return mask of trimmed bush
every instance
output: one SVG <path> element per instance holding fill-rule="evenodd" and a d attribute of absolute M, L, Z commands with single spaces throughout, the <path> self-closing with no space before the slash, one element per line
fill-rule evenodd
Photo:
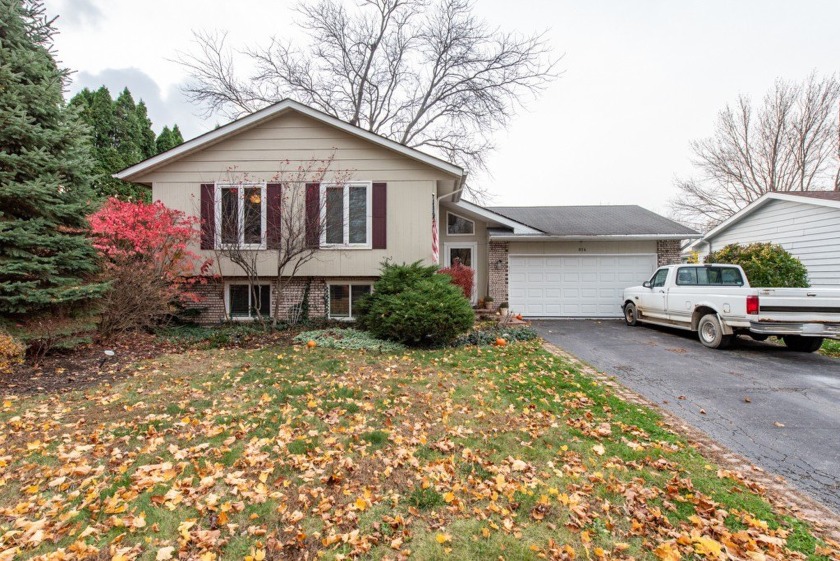
<path fill-rule="evenodd" d="M 410 346 L 433 347 L 448 345 L 458 336 L 466 332 L 472 327 L 475 318 L 470 302 L 463 294 L 461 288 L 452 284 L 450 276 L 437 274 L 437 266 L 424 266 L 417 262 L 410 265 L 395 265 L 387 263 L 383 265 L 381 278 L 374 286 L 372 294 L 362 300 L 354 307 L 357 314 L 357 326 L 378 338 L 396 341 Z"/>
<path fill-rule="evenodd" d="M 369 333 L 350 328 L 341 329 L 336 328 L 302 332 L 293 339 L 297 343 L 305 344 L 310 340 L 315 341 L 318 347 L 351 350 L 372 350 L 388 352 L 400 352 L 405 350 L 405 346 L 399 343 L 377 339 Z"/>
<path fill-rule="evenodd" d="M 808 287 L 807 269 L 799 260 L 779 245 L 768 243 L 755 243 L 747 245 L 731 244 L 706 256 L 705 263 L 739 264 L 744 270 L 751 286 L 760 287 Z"/>

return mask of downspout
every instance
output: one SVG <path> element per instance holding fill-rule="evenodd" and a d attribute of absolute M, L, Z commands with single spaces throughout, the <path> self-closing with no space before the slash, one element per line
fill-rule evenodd
<path fill-rule="evenodd" d="M 466 181 L 468 174 L 464 173 L 456 184 L 456 187 L 460 187 L 452 192 L 442 195 L 438 196 L 437 199 L 438 203 L 442 199 L 446 197 L 452 196 L 454 197 L 453 202 L 458 203 L 460 200 L 460 195 L 465 189 L 464 185 Z"/>

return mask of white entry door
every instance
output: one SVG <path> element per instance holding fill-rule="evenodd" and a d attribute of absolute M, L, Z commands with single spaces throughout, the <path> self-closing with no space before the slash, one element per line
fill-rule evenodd
<path fill-rule="evenodd" d="M 444 255 L 445 261 L 443 266 L 452 267 L 457 261 L 462 265 L 472 268 L 473 274 L 472 303 L 474 304 L 477 300 L 476 288 L 477 246 L 477 242 L 462 242 L 458 243 L 444 243 Z"/>
<path fill-rule="evenodd" d="M 648 279 L 657 266 L 656 254 L 635 254 L 631 255 L 557 255 L 509 256 L 509 302 L 511 311 L 533 317 L 621 317 L 621 292 L 627 287 L 638 285 Z"/>

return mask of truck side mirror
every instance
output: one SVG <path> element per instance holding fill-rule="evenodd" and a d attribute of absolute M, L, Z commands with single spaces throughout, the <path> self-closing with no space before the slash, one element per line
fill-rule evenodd
<path fill-rule="evenodd" d="M 643 287 L 646 288 L 651 288 L 651 282 L 649 281 L 644 281 L 643 283 Z"/>

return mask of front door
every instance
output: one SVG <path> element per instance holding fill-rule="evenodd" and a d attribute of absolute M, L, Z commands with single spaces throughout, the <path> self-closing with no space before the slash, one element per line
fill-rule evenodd
<path fill-rule="evenodd" d="M 649 289 L 641 291 L 640 299 L 636 304 L 644 316 L 657 319 L 667 319 L 665 283 L 668 275 L 668 269 L 663 268 L 656 271 L 649 281 L 651 285 Z"/>
<path fill-rule="evenodd" d="M 452 266 L 458 263 L 473 269 L 473 277 L 472 300 L 473 305 L 477 300 L 476 287 L 477 247 L 477 243 L 446 243 L 444 247 L 445 253 L 444 252 L 445 260 L 444 266 Z"/>

